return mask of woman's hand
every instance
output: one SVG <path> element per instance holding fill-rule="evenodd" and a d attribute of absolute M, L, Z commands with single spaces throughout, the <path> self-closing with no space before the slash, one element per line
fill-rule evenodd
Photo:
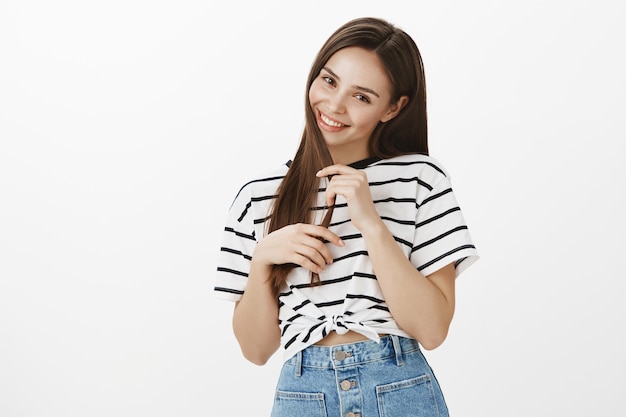
<path fill-rule="evenodd" d="M 314 273 L 319 273 L 334 260 L 331 252 L 323 241 L 327 241 L 339 246 L 344 246 L 343 241 L 335 234 L 325 227 L 308 224 L 295 224 L 288 225 L 269 234 L 258 243 L 252 259 L 267 266 L 290 263 L 296 264 Z"/>
<path fill-rule="evenodd" d="M 336 164 L 324 168 L 315 175 L 318 177 L 331 177 L 326 192 L 326 204 L 331 207 L 334 203 L 336 195 L 341 195 L 346 199 L 348 206 L 351 220 L 355 227 L 363 232 L 363 229 L 371 225 L 379 225 L 381 221 L 380 217 L 374 206 L 366 174 L 362 171 L 340 164 Z"/>

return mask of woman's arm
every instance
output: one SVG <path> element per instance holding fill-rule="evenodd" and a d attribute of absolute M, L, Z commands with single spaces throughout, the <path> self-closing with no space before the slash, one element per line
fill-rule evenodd
<path fill-rule="evenodd" d="M 271 267 L 261 265 L 253 259 L 246 288 L 242 297 L 235 305 L 233 316 L 233 330 L 245 358 L 256 365 L 264 365 L 280 345 L 280 330 L 278 324 L 278 305 L 277 300 L 273 293 L 270 279 Z"/>
<path fill-rule="evenodd" d="M 403 252 L 383 222 L 373 204 L 366 173 L 343 165 L 334 165 L 322 169 L 316 176 L 323 177 L 333 175 L 326 192 L 327 204 L 331 204 L 336 195 L 342 195 L 347 201 L 352 222 L 361 233 L 365 241 L 370 259 L 386 302 L 392 315 L 400 327 L 419 342 L 426 349 L 435 349 L 445 340 L 455 310 L 455 279 L 456 273 L 453 264 L 449 264 L 427 277 L 420 273 Z"/>
<path fill-rule="evenodd" d="M 387 228 L 382 221 L 364 227 L 361 231 L 366 243 L 371 261 L 386 302 L 392 315 L 400 327 L 417 340 L 427 350 L 433 349 L 442 344 L 446 337 L 454 314 L 455 306 L 455 269 L 452 263 L 427 276 L 422 275 L 407 258 Z"/>
<path fill-rule="evenodd" d="M 322 240 L 330 242 L 338 246 L 345 245 L 339 237 L 324 227 L 307 224 L 297 224 L 286 226 L 269 234 L 258 243 L 253 254 L 246 288 L 240 301 L 236 303 L 233 318 L 233 329 L 244 356 L 254 364 L 264 365 L 280 345 L 280 331 L 278 321 L 278 301 L 272 290 L 271 272 L 274 265 L 293 263 L 303 267 L 312 272 L 320 273 L 333 259 L 331 252 Z"/>

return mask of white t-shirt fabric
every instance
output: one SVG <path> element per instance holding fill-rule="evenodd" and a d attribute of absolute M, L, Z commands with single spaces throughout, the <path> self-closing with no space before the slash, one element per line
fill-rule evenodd
<path fill-rule="evenodd" d="M 293 269 L 288 276 L 286 284 L 279 294 L 279 323 L 284 360 L 322 339 L 333 330 L 342 335 L 350 329 L 378 342 L 380 334 L 393 334 L 405 337 L 411 337 L 399 327 L 389 312 L 369 259 L 364 239 L 351 222 L 347 205 L 342 196 L 337 196 L 329 229 L 338 235 L 346 243 L 342 248 L 328 243 L 334 260 L 320 275 L 321 285 L 310 286 L 311 273 L 300 266 Z M 411 154 L 386 159 L 370 158 L 350 165 L 366 172 L 374 205 L 385 224 L 406 256 L 422 274 L 428 275 L 451 263 L 455 264 L 457 276 L 480 258 L 453 192 L 449 174 L 434 157 L 418 154 Z M 236 195 L 227 216 L 215 279 L 214 293 L 217 298 L 237 302 L 244 293 L 251 261 L 255 246 L 267 233 L 269 218 L 278 187 L 289 168 L 287 163 L 270 173 L 245 184 Z M 324 214 L 326 181 L 322 180 L 319 188 L 314 224 L 320 224 Z"/>

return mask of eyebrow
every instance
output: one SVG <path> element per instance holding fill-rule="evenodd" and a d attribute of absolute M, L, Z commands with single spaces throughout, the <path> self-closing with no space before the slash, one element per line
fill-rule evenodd
<path fill-rule="evenodd" d="M 379 98 L 380 98 L 379 94 L 377 93 L 373 90 L 369 88 L 361 86 L 355 85 L 353 88 L 367 92 Z M 327 72 L 335 78 L 340 81 L 342 79 L 330 69 L 327 67 L 323 67 L 323 70 L 327 71 Z"/>

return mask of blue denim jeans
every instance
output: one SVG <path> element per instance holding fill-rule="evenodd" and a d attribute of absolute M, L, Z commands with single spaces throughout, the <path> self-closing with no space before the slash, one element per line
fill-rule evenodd
<path fill-rule="evenodd" d="M 392 335 L 382 337 L 380 343 L 369 340 L 329 347 L 313 345 L 295 355 L 284 363 L 278 382 L 271 417 L 448 417 L 448 411 L 442 392 L 433 372 L 423 355 L 417 342 L 413 339 Z"/>

